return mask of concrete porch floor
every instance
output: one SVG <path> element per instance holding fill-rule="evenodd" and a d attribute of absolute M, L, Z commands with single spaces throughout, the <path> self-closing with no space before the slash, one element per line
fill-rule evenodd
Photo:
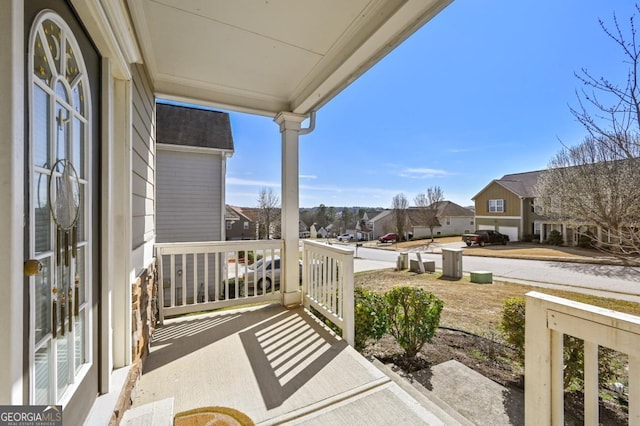
<path fill-rule="evenodd" d="M 244 412 L 257 424 L 261 424 L 380 425 L 448 424 L 449 420 L 427 409 L 350 346 L 334 335 L 302 309 L 287 310 L 277 304 L 249 309 L 166 320 L 155 332 L 151 348 L 139 384 L 136 389 L 132 409 L 173 397 L 174 413 L 205 406 L 227 406 Z"/>

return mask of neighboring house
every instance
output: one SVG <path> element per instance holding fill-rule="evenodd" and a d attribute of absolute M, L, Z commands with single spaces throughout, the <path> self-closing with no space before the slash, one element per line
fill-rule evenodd
<path fill-rule="evenodd" d="M 320 238 L 328 238 L 330 234 L 330 232 L 327 228 L 323 227 L 321 227 L 321 228 L 317 230 L 317 237 Z"/>
<path fill-rule="evenodd" d="M 558 231 L 562 236 L 564 243 L 568 245 L 578 245 L 579 234 L 589 231 L 598 234 L 602 231 L 596 226 L 585 224 L 576 229 L 574 224 L 570 224 L 557 220 L 552 220 L 537 213 L 537 207 L 535 197 L 535 188 L 538 180 L 545 171 L 542 170 L 505 175 L 501 178 L 491 182 L 472 198 L 475 202 L 475 217 L 477 229 L 491 229 L 509 235 L 510 241 L 516 241 L 534 239 L 542 241 L 546 240 L 552 231 Z"/>
<path fill-rule="evenodd" d="M 225 213 L 226 231 L 226 240 L 248 240 L 257 239 L 257 229 L 256 222 L 246 214 L 243 208 L 227 205 Z"/>
<path fill-rule="evenodd" d="M 433 236 L 446 235 L 459 235 L 474 230 L 474 212 L 451 201 L 442 201 L 435 204 L 435 218 L 433 232 Z M 423 212 L 416 208 L 410 208 L 408 210 L 411 229 L 414 238 L 422 238 L 431 236 L 431 230 L 428 225 L 423 223 L 425 219 Z"/>
<path fill-rule="evenodd" d="M 307 225 L 301 220 L 299 220 L 299 238 L 309 238 L 311 233 L 310 231 L 310 227 Z"/>
<path fill-rule="evenodd" d="M 240 213 L 247 218 L 250 223 L 249 226 L 251 229 L 251 237 L 246 239 L 259 239 L 259 231 L 263 226 L 263 209 L 256 207 L 234 207 L 232 208 L 238 213 Z M 280 222 L 281 208 L 272 208 L 272 220 L 268 234 L 268 239 L 275 239 L 279 238 L 281 230 L 280 229 Z M 298 235 L 306 225 L 299 223 L 298 230 Z M 305 231 L 309 231 L 307 227 Z M 245 226 L 243 222 L 243 228 Z M 237 236 L 237 231 L 235 235 Z"/>
<path fill-rule="evenodd" d="M 253 239 L 259 239 L 260 235 L 260 230 L 267 225 L 263 224 L 264 220 L 264 216 L 263 209 L 256 207 L 242 207 L 240 208 L 236 207 L 236 209 L 240 209 L 244 215 L 248 217 L 254 224 L 255 228 Z M 281 208 L 272 208 L 271 214 L 272 216 L 271 221 L 272 221 L 269 227 L 267 239 L 277 239 L 280 235 L 280 222 Z"/>
<path fill-rule="evenodd" d="M 372 218 L 370 219 L 369 223 L 372 229 L 372 239 L 377 239 L 381 236 L 387 233 L 396 232 L 395 221 L 392 210 L 383 210 Z"/>
<path fill-rule="evenodd" d="M 357 238 L 360 240 L 371 240 L 376 238 L 374 235 L 374 224 L 371 219 L 375 217 L 382 211 L 378 209 L 368 209 L 363 213 L 362 217 L 358 218 L 356 226 Z"/>
<path fill-rule="evenodd" d="M 542 171 L 534 171 L 505 175 L 499 179 L 493 180 L 472 198 L 475 203 L 475 213 L 476 229 L 486 229 L 495 230 L 509 236 L 510 241 L 518 241 L 530 235 L 541 233 L 536 224 L 543 218 L 536 214 L 534 204 L 535 195 L 534 188 Z"/>
<path fill-rule="evenodd" d="M 474 229 L 474 216 L 472 211 L 457 204 L 450 201 L 442 201 L 437 205 L 433 233 L 434 236 L 445 235 L 458 235 Z M 425 218 L 423 213 L 419 207 L 409 207 L 407 210 L 407 223 L 405 229 L 406 233 L 405 237 L 416 238 L 423 238 L 431 235 L 431 230 L 425 222 Z M 373 239 L 376 239 L 387 233 L 393 232 L 397 232 L 393 210 L 389 209 L 381 212 L 370 221 L 372 228 Z"/>
<path fill-rule="evenodd" d="M 157 242 L 216 241 L 225 240 L 225 182 L 227 158 L 232 157 L 234 150 L 229 115 L 222 112 L 158 103 L 156 107 L 157 186 L 156 190 L 157 216 L 156 222 Z"/>

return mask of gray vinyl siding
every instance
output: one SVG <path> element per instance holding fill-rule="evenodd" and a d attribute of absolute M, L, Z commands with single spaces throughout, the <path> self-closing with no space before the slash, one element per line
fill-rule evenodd
<path fill-rule="evenodd" d="M 140 65 L 134 65 L 131 70 L 133 75 L 132 96 L 132 176 L 131 180 L 132 192 L 132 248 L 134 249 L 153 239 L 155 232 L 155 213 L 156 151 L 155 147 L 156 127 L 155 101 L 149 78 L 144 67 Z"/>
<path fill-rule="evenodd" d="M 158 180 L 157 193 L 157 242 L 179 242 L 218 241 L 222 239 L 222 164 L 223 160 L 221 155 L 167 150 L 159 147 L 157 159 L 157 176 Z"/>

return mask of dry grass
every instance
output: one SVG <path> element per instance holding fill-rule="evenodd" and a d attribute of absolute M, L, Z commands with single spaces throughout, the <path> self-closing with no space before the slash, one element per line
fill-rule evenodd
<path fill-rule="evenodd" d="M 419 287 L 435 295 L 444 301 L 445 305 L 441 315 L 441 326 L 449 327 L 466 331 L 485 336 L 499 335 L 498 326 L 501 320 L 503 304 L 505 299 L 512 297 L 523 297 L 529 291 L 538 291 L 605 308 L 640 316 L 640 304 L 586 295 L 570 292 L 545 289 L 523 285 L 504 282 L 495 282 L 491 284 L 470 284 L 468 277 L 454 281 L 442 278 L 440 274 L 419 274 L 403 271 L 384 270 L 357 274 L 355 278 L 356 285 L 381 293 L 385 292 L 396 286 L 405 285 Z"/>

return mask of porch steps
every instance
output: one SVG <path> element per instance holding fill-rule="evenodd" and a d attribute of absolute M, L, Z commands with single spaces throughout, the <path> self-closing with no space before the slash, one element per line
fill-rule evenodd
<path fill-rule="evenodd" d="M 415 381 L 411 382 L 397 373 L 389 366 L 384 364 L 375 358 L 373 364 L 424 407 L 440 419 L 445 425 L 456 425 L 471 426 L 475 424 L 463 416 L 459 413 L 447 403 Z"/>
<path fill-rule="evenodd" d="M 334 425 L 365 425 L 390 424 L 407 425 L 422 424 L 436 426 L 448 426 L 455 423 L 450 423 L 443 419 L 416 400 L 396 383 L 388 377 L 382 377 L 368 383 L 319 402 L 287 413 L 283 415 L 258 422 L 257 426 L 272 426 L 284 424 L 291 425 L 319 426 Z"/>
<path fill-rule="evenodd" d="M 457 361 L 451 360 L 421 371 L 428 377 L 429 390 L 415 380 L 410 381 L 398 375 L 386 366 L 387 370 L 383 370 L 389 377 L 403 381 L 406 386 L 412 386 L 427 398 L 439 406 L 455 419 L 459 424 L 470 425 L 476 424 L 498 426 L 505 425 L 524 425 L 524 397 L 523 392 L 507 388 L 480 374 Z"/>
<path fill-rule="evenodd" d="M 174 418 L 174 398 L 167 398 L 161 400 L 152 402 L 138 407 L 132 407 L 125 412 L 120 426 L 173 426 Z"/>

